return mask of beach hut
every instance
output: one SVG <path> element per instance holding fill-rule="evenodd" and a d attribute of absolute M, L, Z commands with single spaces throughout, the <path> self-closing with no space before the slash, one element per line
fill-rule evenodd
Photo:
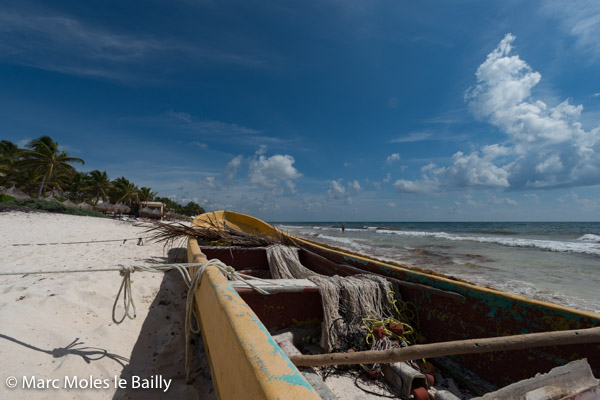
<path fill-rule="evenodd" d="M 107 202 L 97 203 L 93 208 L 94 210 L 105 213 L 112 209 L 111 204 Z"/>
<path fill-rule="evenodd" d="M 43 200 L 51 202 L 49 201 L 51 201 L 62 204 L 59 200 L 55 198 L 53 194 L 52 194 L 47 197 L 43 198 Z"/>
<path fill-rule="evenodd" d="M 67 199 L 63 202 L 61 203 L 65 206 L 75 208 L 78 206 L 76 204 Z"/>
<path fill-rule="evenodd" d="M 78 204 L 77 203 L 77 208 L 82 209 L 91 210 L 95 208 L 87 202 L 82 202 Z"/>
<path fill-rule="evenodd" d="M 3 189 L 0 193 L 14 197 L 16 199 L 27 199 L 31 197 L 27 195 L 27 194 L 18 189 L 14 186 L 11 187 L 7 189 Z"/>
<path fill-rule="evenodd" d="M 163 219 L 165 214 L 165 204 L 161 202 L 157 202 L 141 201 L 140 204 L 140 212 L 139 210 L 140 217 L 147 217 L 157 219 Z"/>
<path fill-rule="evenodd" d="M 114 209 L 116 213 L 123 214 L 128 214 L 131 210 L 132 209 L 128 206 L 122 203 L 119 203 L 115 205 Z"/>

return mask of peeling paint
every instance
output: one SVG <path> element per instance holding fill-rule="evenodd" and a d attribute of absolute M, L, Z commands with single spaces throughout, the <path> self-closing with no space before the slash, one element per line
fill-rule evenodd
<path fill-rule="evenodd" d="M 312 386 L 306 381 L 289 358 L 277 344 L 273 338 L 256 316 L 252 315 L 250 318 L 265 334 L 270 345 L 273 346 L 273 350 L 271 354 L 279 356 L 286 362 L 288 367 L 292 372 L 291 374 L 287 374 L 276 376 L 271 376 L 267 371 L 267 375 L 270 382 L 272 379 L 284 381 L 293 385 L 299 385 L 305 387 L 312 392 L 313 390 Z"/>

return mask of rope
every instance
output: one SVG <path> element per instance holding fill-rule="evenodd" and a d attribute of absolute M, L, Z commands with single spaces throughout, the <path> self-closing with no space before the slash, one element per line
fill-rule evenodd
<path fill-rule="evenodd" d="M 137 245 L 139 246 L 143 246 L 143 239 L 146 239 L 150 237 L 137 237 L 135 238 L 126 238 L 122 239 L 102 240 L 83 241 L 71 242 L 61 242 L 39 243 L 27 243 L 13 244 L 10 246 L 32 246 L 37 245 L 35 246 L 52 245 L 63 245 L 78 244 L 93 243 L 116 242 L 122 241 L 124 245 L 128 240 L 138 240 Z"/>
<path fill-rule="evenodd" d="M 200 318 L 194 306 L 194 293 L 199 288 L 202 275 L 208 265 L 214 266 L 230 280 L 243 280 L 254 290 L 264 295 L 270 294 L 248 280 L 256 280 L 266 282 L 274 282 L 239 273 L 232 267 L 217 259 L 213 259 L 203 263 L 163 264 L 152 266 L 138 265 L 128 266 L 120 265 L 116 267 L 111 267 L 91 269 L 58 270 L 44 270 L 20 272 L 1 272 L 0 276 L 69 273 L 118 271 L 123 278 L 112 308 L 112 319 L 115 324 L 120 324 L 127 318 L 132 320 L 136 318 L 136 309 L 131 290 L 131 274 L 136 271 L 143 271 L 155 273 L 164 272 L 175 269 L 179 272 L 188 288 L 186 303 L 185 328 L 185 339 L 186 343 L 185 356 L 186 379 L 187 383 L 191 383 L 191 363 L 190 350 L 191 334 L 198 334 L 200 330 Z M 123 299 L 124 312 L 121 318 L 116 319 L 116 309 L 120 298 Z M 187 268 L 196 266 L 200 267 L 192 279 Z M 197 322 L 194 328 L 194 318 Z"/>

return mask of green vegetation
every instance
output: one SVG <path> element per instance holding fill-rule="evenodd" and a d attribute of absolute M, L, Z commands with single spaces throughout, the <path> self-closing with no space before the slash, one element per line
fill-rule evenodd
<path fill-rule="evenodd" d="M 14 199 L 12 200 L 0 200 L 0 207 L 4 208 L 6 207 L 25 208 L 44 211 L 53 213 L 57 213 L 83 216 L 104 217 L 104 214 L 97 211 L 92 210 L 80 209 L 66 206 L 57 202 L 34 199 L 34 198 L 19 200 Z"/>
<path fill-rule="evenodd" d="M 201 206 L 193 202 L 183 205 L 166 198 L 158 198 L 151 188 L 138 186 L 124 177 L 111 180 L 105 171 L 94 170 L 86 173 L 77 171 L 72 163 L 85 164 L 83 159 L 69 156 L 66 151 L 60 149 L 59 144 L 47 135 L 30 141 L 23 150 L 8 140 L 0 140 L 0 186 L 15 187 L 29 196 L 39 199 L 52 195 L 56 199 L 63 201 L 68 200 L 76 204 L 84 202 L 95 206 L 98 202 L 123 203 L 137 211 L 142 201 L 163 201 L 166 205 L 166 210 L 182 215 L 192 216 L 205 212 Z M 35 199 L 17 200 L 12 196 L 0 195 L 0 205 L 26 207 L 48 211 L 80 215 L 91 215 L 90 211 L 77 209 L 54 202 L 40 201 Z M 94 211 L 94 215 L 102 215 Z"/>
<path fill-rule="evenodd" d="M 17 200 L 13 197 L 8 195 L 2 194 L 0 194 L 0 202 L 5 202 Z"/>
<path fill-rule="evenodd" d="M 183 206 L 175 202 L 168 198 L 164 197 L 155 197 L 154 201 L 162 202 L 166 204 L 167 209 L 179 214 L 190 216 L 198 215 L 204 213 L 205 211 L 201 206 L 194 202 L 189 202 L 187 205 Z"/>

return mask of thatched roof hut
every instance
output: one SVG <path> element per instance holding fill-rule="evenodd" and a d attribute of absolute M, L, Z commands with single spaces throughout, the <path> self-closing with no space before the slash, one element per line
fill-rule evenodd
<path fill-rule="evenodd" d="M 128 206 L 122 203 L 119 203 L 115 205 L 114 211 L 121 214 L 125 213 L 129 213 L 131 210 L 132 209 Z"/>
<path fill-rule="evenodd" d="M 112 210 L 111 204 L 107 202 L 103 202 L 95 205 L 93 208 L 94 209 L 100 212 L 106 212 Z"/>
<path fill-rule="evenodd" d="M 142 201 L 140 204 L 141 208 L 139 211 L 140 216 L 144 217 L 144 216 L 152 218 L 162 219 L 165 213 L 165 204 L 161 202 L 153 202 Z"/>
<path fill-rule="evenodd" d="M 87 202 L 82 202 L 78 204 L 77 203 L 77 208 L 82 209 L 91 210 L 95 208 Z"/>
<path fill-rule="evenodd" d="M 65 206 L 75 208 L 78 206 L 76 204 L 67 199 L 63 202 L 61 203 Z"/>
<path fill-rule="evenodd" d="M 43 200 L 48 201 L 52 201 L 58 203 L 63 204 L 63 203 L 59 201 L 59 200 L 54 197 L 55 196 L 51 194 L 51 195 L 44 198 L 43 199 Z"/>
<path fill-rule="evenodd" d="M 16 199 L 27 199 L 31 197 L 27 195 L 27 194 L 18 189 L 14 186 L 11 187 L 7 189 L 3 188 L 0 192 L 0 193 L 14 197 Z"/>

